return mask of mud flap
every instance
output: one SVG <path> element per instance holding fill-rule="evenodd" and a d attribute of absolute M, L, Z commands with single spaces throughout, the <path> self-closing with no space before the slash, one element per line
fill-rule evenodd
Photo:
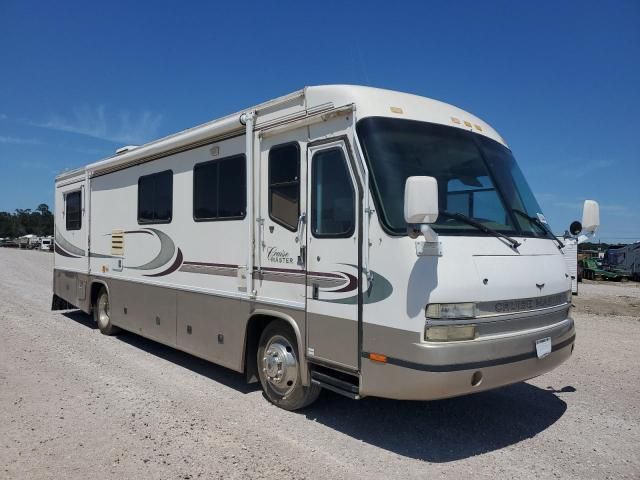
<path fill-rule="evenodd" d="M 54 294 L 52 298 L 52 302 L 51 309 L 52 311 L 63 310 L 67 310 L 76 308 L 76 307 L 60 297 L 55 294 Z"/>

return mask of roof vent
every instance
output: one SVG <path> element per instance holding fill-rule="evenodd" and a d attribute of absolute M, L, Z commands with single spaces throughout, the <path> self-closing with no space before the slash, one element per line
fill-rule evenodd
<path fill-rule="evenodd" d="M 115 153 L 118 155 L 122 154 L 135 149 L 139 147 L 138 145 L 126 145 L 128 146 L 124 146 L 117 149 Z"/>

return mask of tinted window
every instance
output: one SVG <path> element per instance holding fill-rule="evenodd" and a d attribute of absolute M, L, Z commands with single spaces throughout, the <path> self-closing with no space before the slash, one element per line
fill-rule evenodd
<path fill-rule="evenodd" d="M 269 153 L 269 214 L 272 219 L 290 230 L 295 231 L 300 213 L 299 206 L 299 196 L 300 186 L 299 182 L 300 168 L 300 157 L 298 143 L 273 147 Z"/>
<path fill-rule="evenodd" d="M 194 196 L 193 215 L 195 220 L 213 220 L 240 219 L 244 218 L 246 210 L 246 188 L 245 155 L 237 155 L 221 159 L 198 164 L 194 168 Z"/>
<path fill-rule="evenodd" d="M 75 191 L 65 194 L 65 199 L 66 230 L 80 230 L 81 228 L 81 191 Z"/>
<path fill-rule="evenodd" d="M 173 178 L 173 172 L 169 170 L 140 177 L 138 183 L 138 223 L 142 224 L 157 223 L 168 223 L 172 220 Z"/>
<path fill-rule="evenodd" d="M 314 237 L 348 237 L 355 231 L 355 195 L 343 151 L 337 148 L 317 152 L 313 157 L 312 168 L 312 205 L 311 224 Z"/>

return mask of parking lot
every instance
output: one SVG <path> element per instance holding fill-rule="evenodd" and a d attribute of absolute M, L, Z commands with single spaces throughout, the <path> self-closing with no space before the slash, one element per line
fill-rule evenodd
<path fill-rule="evenodd" d="M 101 336 L 89 316 L 76 312 L 50 312 L 53 254 L 0 248 L 0 478 L 304 478 L 640 478 L 640 283 L 582 283 L 572 312 L 577 324 L 577 344 L 572 358 L 555 371 L 525 383 L 470 396 L 433 402 L 403 402 L 372 398 L 354 401 L 326 392 L 308 409 L 291 414 L 268 404 L 257 385 L 246 385 L 241 375 L 128 333 L 117 337 Z"/>

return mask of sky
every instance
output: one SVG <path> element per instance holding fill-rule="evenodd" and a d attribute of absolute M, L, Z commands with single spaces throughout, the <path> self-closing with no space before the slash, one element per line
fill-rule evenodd
<path fill-rule="evenodd" d="M 597 199 L 601 208 L 601 227 L 595 239 L 610 243 L 640 241 L 640 1 L 549 1 L 529 2 L 495 1 L 296 2 L 60 1 L 0 0 L 0 211 L 37 207 L 42 202 L 52 205 L 55 174 L 110 156 L 120 145 L 144 143 L 310 85 L 342 83 L 361 84 L 409 92 L 454 104 L 482 118 L 500 132 L 514 153 L 554 231 L 562 233 L 573 219 L 580 219 L 583 199 Z"/>

